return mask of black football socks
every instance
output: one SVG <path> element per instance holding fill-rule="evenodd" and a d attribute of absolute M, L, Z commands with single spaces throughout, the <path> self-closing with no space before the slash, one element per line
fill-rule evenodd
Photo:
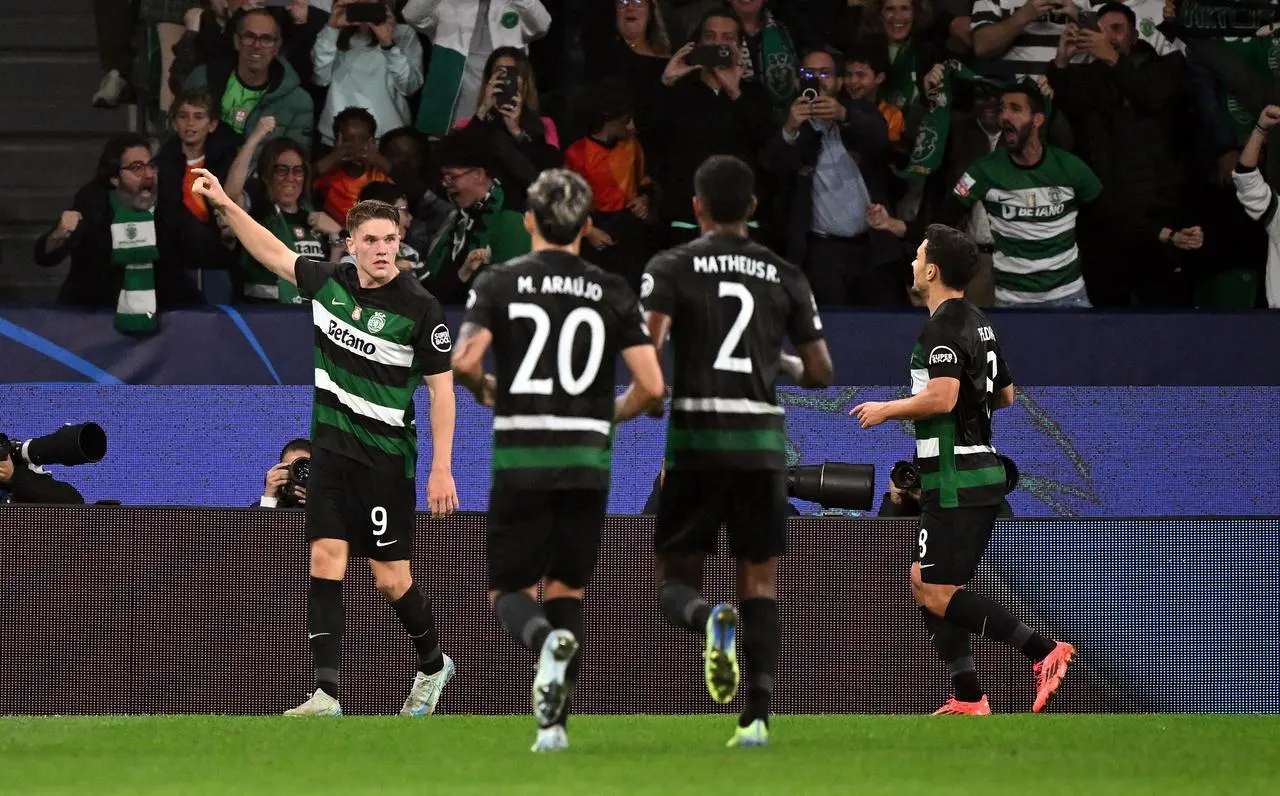
<path fill-rule="evenodd" d="M 673 579 L 662 583 L 659 592 L 659 605 L 663 615 L 674 626 L 684 628 L 700 635 L 705 635 L 707 622 L 710 616 L 711 608 L 710 604 L 704 600 L 698 591 L 688 584 Z"/>
<path fill-rule="evenodd" d="M 505 592 L 498 597 L 494 604 L 494 610 L 500 622 L 518 643 L 535 652 L 539 652 L 550 632 L 554 629 L 536 600 L 524 592 Z"/>
<path fill-rule="evenodd" d="M 310 580 L 308 595 L 308 636 L 312 652 L 316 686 L 335 699 L 339 698 L 341 651 L 341 640 L 343 625 L 342 581 L 318 578 L 313 576 Z"/>
<path fill-rule="evenodd" d="M 443 654 L 439 644 L 434 622 L 430 598 L 412 583 L 409 589 L 397 600 L 390 602 L 396 614 L 413 643 L 419 658 L 419 671 L 428 675 L 439 672 L 443 667 Z"/>
<path fill-rule="evenodd" d="M 1054 648 L 1055 642 L 1035 632 L 993 601 L 975 594 L 966 589 L 959 589 L 951 598 L 945 614 L 945 619 L 971 632 L 1016 648 L 1033 661 L 1043 660 Z"/>
<path fill-rule="evenodd" d="M 775 598 L 744 598 L 740 602 L 740 617 L 742 625 L 742 648 L 744 655 L 748 687 L 746 708 L 739 719 L 739 726 L 746 727 L 756 720 L 768 721 L 780 644 L 780 630 L 778 604 Z"/>
<path fill-rule="evenodd" d="M 978 679 L 971 649 L 969 632 L 949 621 L 933 614 L 921 606 L 920 612 L 928 633 L 930 641 L 937 652 L 939 659 L 946 664 L 952 679 L 954 697 L 963 702 L 979 702 L 983 695 Z"/>

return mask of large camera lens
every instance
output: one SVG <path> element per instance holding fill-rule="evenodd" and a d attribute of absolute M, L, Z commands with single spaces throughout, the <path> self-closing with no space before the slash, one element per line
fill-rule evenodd
<path fill-rule="evenodd" d="M 292 462 L 289 466 L 288 471 L 288 476 L 291 484 L 305 488 L 309 479 L 310 465 L 310 457 L 300 457 Z"/>
<path fill-rule="evenodd" d="M 890 472 L 890 480 L 899 490 L 908 491 L 920 487 L 921 475 L 918 465 L 909 461 L 897 461 Z"/>

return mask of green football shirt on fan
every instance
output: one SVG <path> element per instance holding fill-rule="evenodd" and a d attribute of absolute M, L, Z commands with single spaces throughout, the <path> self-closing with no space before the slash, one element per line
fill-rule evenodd
<path fill-rule="evenodd" d="M 1002 304 L 1034 304 L 1064 298 L 1084 290 L 1076 231 L 1078 207 L 1096 199 L 1103 189 L 1098 178 L 1083 161 L 1065 150 L 1046 146 L 1043 158 L 1037 165 L 1028 168 L 1014 163 L 1007 149 L 1001 147 L 975 161 L 954 188 L 954 195 L 967 209 L 981 201 L 988 215 L 995 246 L 993 261 L 996 300 Z"/>

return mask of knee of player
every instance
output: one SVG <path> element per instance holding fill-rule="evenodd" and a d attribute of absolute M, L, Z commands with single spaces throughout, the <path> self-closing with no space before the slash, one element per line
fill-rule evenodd
<path fill-rule="evenodd" d="M 576 588 L 555 579 L 549 578 L 545 582 L 544 599 L 546 601 L 557 599 L 575 599 L 582 600 L 585 594 L 585 588 Z"/>
<path fill-rule="evenodd" d="M 375 572 L 375 587 L 380 594 L 390 601 L 395 601 L 405 594 L 412 585 L 412 576 L 406 573 L 382 572 Z"/>
<path fill-rule="evenodd" d="M 326 540 L 318 540 L 318 543 L 313 544 L 310 551 L 310 571 L 313 576 L 334 580 L 341 580 L 345 574 L 346 562 L 345 556 L 338 551 L 325 544 L 319 543 Z"/>

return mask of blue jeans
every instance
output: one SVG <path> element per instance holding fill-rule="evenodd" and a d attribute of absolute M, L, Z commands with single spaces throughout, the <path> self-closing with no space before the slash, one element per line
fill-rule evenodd
<path fill-rule="evenodd" d="M 1082 288 L 1080 290 L 1072 294 L 1055 299 L 1034 303 L 1012 303 L 1002 302 L 998 297 L 995 302 L 995 307 L 1026 309 L 1092 309 L 1086 289 Z"/>

